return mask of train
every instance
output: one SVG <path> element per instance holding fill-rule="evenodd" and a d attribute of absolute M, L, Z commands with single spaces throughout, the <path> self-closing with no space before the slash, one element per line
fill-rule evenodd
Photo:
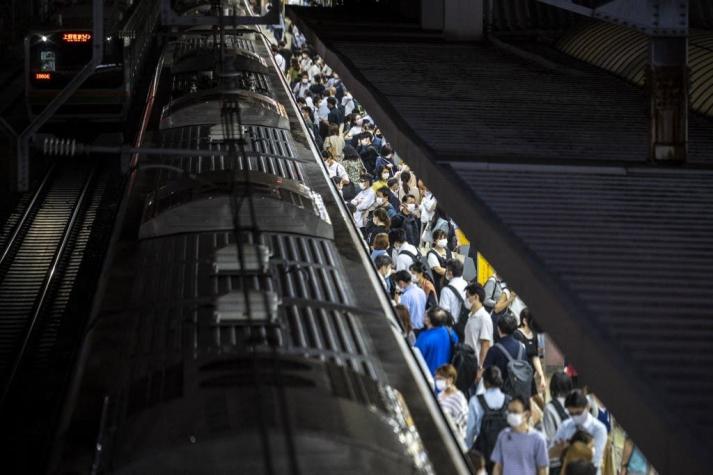
<path fill-rule="evenodd" d="M 96 70 L 54 115 L 53 120 L 58 121 L 80 118 L 110 122 L 121 122 L 126 118 L 149 53 L 152 39 L 151 34 L 155 29 L 159 16 L 159 2 L 151 0 L 125 0 L 107 3 L 104 10 L 103 60 Z M 30 117 L 38 115 L 82 69 L 92 58 L 92 0 L 83 0 L 66 6 L 54 16 L 54 26 L 31 31 L 25 38 L 25 95 L 27 111 Z"/>
<path fill-rule="evenodd" d="M 391 383 L 380 354 L 406 359 L 408 351 L 381 285 L 346 213 L 335 213 L 338 199 L 285 82 L 273 60 L 261 29 L 234 26 L 221 29 L 194 26 L 176 32 L 165 44 L 152 82 L 137 146 L 153 149 L 152 155 L 134 155 L 131 175 L 73 380 L 64 409 L 50 471 L 54 473 L 400 473 L 437 474 L 435 460 L 449 473 L 464 473 L 465 462 L 451 460 L 459 447 L 429 388 L 412 360 L 390 370 L 420 392 L 410 403 Z M 426 432 L 415 425 L 412 410 L 415 406 L 439 431 Z M 367 327 L 374 319 L 385 322 L 380 342 Z M 350 275 L 357 271 L 370 278 L 355 286 Z M 185 15 L 203 12 L 194 3 Z"/>

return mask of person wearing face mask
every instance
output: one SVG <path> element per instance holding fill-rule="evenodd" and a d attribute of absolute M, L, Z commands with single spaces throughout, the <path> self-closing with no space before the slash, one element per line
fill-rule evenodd
<path fill-rule="evenodd" d="M 474 349 L 479 361 L 481 365 L 479 369 L 482 371 L 482 364 L 485 360 L 486 355 L 493 342 L 493 332 L 492 321 L 482 304 L 484 297 L 484 291 L 481 285 L 477 284 L 468 285 L 465 290 L 466 296 L 466 302 L 470 308 L 470 313 L 464 331 L 464 341 Z"/>
<path fill-rule="evenodd" d="M 302 73 L 301 80 L 295 84 L 293 89 L 293 93 L 296 97 L 300 98 L 304 98 L 309 90 L 309 81 L 307 73 Z"/>
<path fill-rule="evenodd" d="M 586 396 L 581 390 L 576 389 L 571 391 L 565 400 L 565 408 L 571 417 L 562 423 L 551 443 L 549 451 L 550 458 L 560 457 L 565 449 L 568 447 L 568 442 L 577 430 L 582 430 L 591 435 L 594 439 L 594 456 L 592 462 L 597 468 L 597 473 L 601 474 L 601 466 L 607 441 L 607 430 L 605 425 L 590 414 L 589 409 L 589 401 Z"/>
<path fill-rule="evenodd" d="M 504 394 L 501 390 L 503 382 L 500 370 L 496 367 L 490 367 L 482 374 L 485 390 L 482 394 L 474 395 L 470 398 L 465 443 L 466 447 L 471 447 L 479 451 L 489 460 L 500 432 L 508 426 L 507 419 L 507 406 L 510 400 L 509 396 Z M 492 463 L 488 463 L 489 469 L 492 470 Z"/>
<path fill-rule="evenodd" d="M 420 286 L 427 296 L 427 301 L 426 308 L 429 309 L 437 306 L 437 294 L 434 286 L 432 282 L 425 271 L 424 266 L 419 262 L 414 262 L 409 268 L 416 283 Z"/>
<path fill-rule="evenodd" d="M 393 150 L 390 145 L 387 144 L 382 146 L 380 150 L 380 154 L 376 162 L 376 168 L 377 172 L 381 174 L 382 178 L 387 181 L 398 171 L 398 168 L 394 161 L 394 157 Z M 389 173 L 384 179 L 384 174 Z"/>
<path fill-rule="evenodd" d="M 393 288 L 393 283 L 391 277 L 392 272 L 393 268 L 393 264 L 391 258 L 386 255 L 379 255 L 374 260 L 374 265 L 377 271 L 388 294 L 391 296 Z"/>
<path fill-rule="evenodd" d="M 389 201 L 396 211 L 398 210 L 401 202 L 399 198 L 399 183 L 398 179 L 394 178 L 390 178 L 387 183 L 387 186 L 389 190 L 389 198 L 388 196 Z"/>
<path fill-rule="evenodd" d="M 402 304 L 408 309 L 411 319 L 411 327 L 416 335 L 424 328 L 424 316 L 426 304 L 426 296 L 422 289 L 412 282 L 412 277 L 409 271 L 405 270 L 400 270 L 393 274 L 392 279 L 396 287 L 396 292 L 399 296 L 398 303 Z"/>
<path fill-rule="evenodd" d="M 416 214 L 416 205 L 415 198 L 411 195 L 407 195 L 403 197 L 399 214 L 396 215 L 392 221 L 392 227 L 403 229 L 406 234 L 406 238 L 409 243 L 415 247 L 419 244 L 419 225 L 418 218 Z"/>
<path fill-rule="evenodd" d="M 375 191 L 381 188 L 386 188 L 388 184 L 389 177 L 390 177 L 389 173 L 387 169 L 382 169 L 380 170 L 377 166 L 376 173 L 377 179 L 372 186 L 374 187 Z"/>
<path fill-rule="evenodd" d="M 343 185 L 349 183 L 349 178 L 343 166 L 334 158 L 329 150 L 323 150 L 322 155 L 330 178 L 334 177 L 338 177 L 341 181 Z"/>
<path fill-rule="evenodd" d="M 436 287 L 439 293 L 446 284 L 445 273 L 446 275 L 446 263 L 452 259 L 452 252 L 447 246 L 448 242 L 446 232 L 440 229 L 436 229 L 432 234 L 433 247 L 428 251 L 427 260 L 431 271 L 434 277 Z"/>
<path fill-rule="evenodd" d="M 422 199 L 420 205 L 419 204 L 421 219 L 421 234 L 422 246 L 433 241 L 431 240 L 429 234 L 429 225 L 433 219 L 437 205 L 437 201 L 431 192 L 423 184 L 423 187 L 419 186 L 422 192 Z M 418 180 L 419 185 L 423 183 L 421 180 Z M 446 236 L 446 249 L 447 247 L 447 234 Z"/>
<path fill-rule="evenodd" d="M 443 411 L 448 417 L 452 424 L 459 439 L 464 440 L 465 436 L 466 424 L 468 417 L 468 404 L 462 392 L 456 388 L 455 383 L 457 376 L 457 371 L 453 365 L 449 364 L 441 365 L 436 371 L 435 376 L 435 384 L 438 391 L 438 401 Z"/>
<path fill-rule="evenodd" d="M 389 191 L 387 187 L 381 187 L 376 190 L 376 203 L 377 209 L 383 209 L 391 220 L 394 217 L 398 214 L 391 204 L 389 200 Z"/>
<path fill-rule="evenodd" d="M 458 259 L 452 259 L 446 262 L 446 272 L 445 276 L 448 281 L 448 285 L 444 286 L 440 294 L 439 306 L 449 311 L 462 329 L 468 321 L 460 321 L 461 318 L 467 318 L 470 309 L 462 310 L 466 302 L 465 289 L 468 284 L 466 280 L 462 277 L 463 273 L 463 265 Z"/>
<path fill-rule="evenodd" d="M 369 210 L 375 205 L 375 193 L 371 187 L 371 176 L 365 174 L 360 179 L 360 185 L 361 191 L 351 200 L 351 204 L 355 206 L 354 219 L 356 224 L 364 234 L 366 230 L 366 218 Z"/>
<path fill-rule="evenodd" d="M 502 431 L 498 437 L 490 459 L 494 465 L 492 475 L 515 475 L 528 474 L 547 475 L 549 461 L 545 439 L 540 433 L 529 426 L 530 407 L 529 400 L 517 396 L 510 401 L 508 405 L 507 421 L 509 426 Z"/>
<path fill-rule="evenodd" d="M 337 104 L 337 99 L 331 96 L 327 98 L 327 106 L 329 109 L 328 119 L 327 117 L 328 122 L 332 124 L 341 125 L 344 121 L 344 112 L 342 106 Z"/>
<path fill-rule="evenodd" d="M 572 381 L 564 372 L 560 371 L 553 374 L 550 381 L 549 392 L 551 399 L 545 406 L 543 421 L 543 427 L 548 443 L 552 443 L 559 428 L 563 422 L 570 418 L 564 406 L 566 397 L 572 389 Z M 561 467 L 561 462 L 558 457 L 550 458 L 550 475 L 559 475 Z"/>

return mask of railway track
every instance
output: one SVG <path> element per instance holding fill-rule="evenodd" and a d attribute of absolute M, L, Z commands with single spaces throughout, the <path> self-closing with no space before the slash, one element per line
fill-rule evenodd
<path fill-rule="evenodd" d="M 54 166 L 46 175 L 22 214 L 9 222 L 14 224 L 12 231 L 6 233 L 0 257 L 0 425 L 17 428 L 11 443 L 17 453 L 25 447 L 47 443 L 52 434 L 53 420 L 62 397 L 71 365 L 72 351 L 61 338 L 69 318 L 80 318 L 67 310 L 89 240 L 94 219 L 103 195 L 104 181 L 98 167 L 76 162 Z"/>

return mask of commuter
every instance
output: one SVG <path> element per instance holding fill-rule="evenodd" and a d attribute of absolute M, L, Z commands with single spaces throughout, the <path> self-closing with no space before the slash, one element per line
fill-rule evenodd
<path fill-rule="evenodd" d="M 389 200 L 389 189 L 386 187 L 381 187 L 376 190 L 376 203 L 377 209 L 382 209 L 386 211 L 390 219 L 394 218 L 398 214 L 391 204 Z"/>
<path fill-rule="evenodd" d="M 433 284 L 433 283 L 425 272 L 424 266 L 419 262 L 415 262 L 408 267 L 411 272 L 415 282 L 419 285 L 426 295 L 427 299 L 426 308 L 429 309 L 437 306 L 437 293 Z"/>
<path fill-rule="evenodd" d="M 314 141 L 319 145 L 322 141 L 321 136 L 319 133 L 319 130 L 314 121 L 313 113 L 310 107 L 303 105 L 300 109 L 307 128 Z M 302 98 L 303 102 L 304 104 L 304 98 Z"/>
<path fill-rule="evenodd" d="M 392 220 L 392 226 L 395 228 L 400 228 L 404 230 L 406 234 L 406 238 L 409 243 L 415 247 L 419 245 L 419 232 L 420 226 L 418 218 L 415 213 L 417 212 L 415 198 L 411 195 L 405 195 L 402 200 L 399 212 Z"/>
<path fill-rule="evenodd" d="M 394 307 L 399 319 L 399 321 L 402 326 L 404 336 L 412 347 L 415 343 L 416 337 L 412 327 L 410 315 L 408 308 L 402 304 L 398 304 Z"/>
<path fill-rule="evenodd" d="M 493 366 L 486 369 L 483 373 L 484 393 L 474 395 L 470 398 L 465 443 L 467 447 L 472 447 L 482 452 L 485 457 L 489 472 L 492 471 L 492 463 L 490 457 L 497 441 L 500 432 L 508 426 L 507 417 L 507 405 L 511 398 L 504 394 L 501 389 L 503 382 L 499 368 Z"/>
<path fill-rule="evenodd" d="M 309 79 L 307 74 L 303 72 L 301 76 L 301 80 L 294 85 L 293 91 L 294 95 L 299 98 L 306 98 L 306 95 L 309 89 Z"/>
<path fill-rule="evenodd" d="M 387 185 L 389 189 L 389 201 L 396 210 L 400 209 L 401 202 L 399 198 L 399 182 L 397 178 L 392 178 L 388 180 Z"/>
<path fill-rule="evenodd" d="M 388 294 L 391 296 L 393 288 L 393 282 L 390 276 L 391 276 L 393 267 L 392 261 L 390 257 L 385 255 L 379 255 L 374 260 L 374 265 L 377 271 Z"/>
<path fill-rule="evenodd" d="M 375 174 L 375 166 L 378 155 L 375 146 L 370 145 L 360 151 L 360 156 L 364 165 L 368 172 L 375 176 L 379 176 Z M 367 131 L 363 134 L 369 134 Z"/>
<path fill-rule="evenodd" d="M 561 470 L 566 474 L 568 465 L 576 461 L 582 460 L 588 462 L 592 462 L 594 451 L 594 439 L 590 434 L 582 430 L 577 430 L 569 440 L 568 445 L 561 458 L 562 462 Z"/>
<path fill-rule="evenodd" d="M 406 270 L 399 270 L 393 274 L 392 279 L 395 285 L 397 297 L 399 296 L 398 302 L 403 305 L 408 309 L 411 319 L 411 326 L 417 334 L 424 326 L 424 315 L 426 307 L 426 296 L 422 289 L 413 282 L 410 272 Z"/>
<path fill-rule="evenodd" d="M 356 106 L 355 105 L 353 97 L 350 93 L 343 93 L 344 89 L 341 85 L 341 81 L 339 81 L 339 85 L 335 85 L 336 92 L 335 97 L 340 100 L 345 112 L 345 116 L 352 114 Z M 340 86 L 341 87 L 342 95 L 340 99 Z"/>
<path fill-rule="evenodd" d="M 431 236 L 429 229 L 429 224 L 433 218 L 437 204 L 435 197 L 433 195 L 425 186 L 418 186 L 422 189 L 421 193 L 423 197 L 419 207 L 420 207 L 421 224 L 421 244 L 422 248 L 426 243 L 432 243 Z M 422 185 L 422 179 L 417 182 Z"/>
<path fill-rule="evenodd" d="M 330 111 L 328 115 L 328 122 L 334 124 L 339 125 L 343 123 L 344 119 L 344 114 L 341 105 L 337 105 L 337 100 L 333 97 L 327 97 L 327 104 Z"/>
<path fill-rule="evenodd" d="M 402 228 L 392 230 L 389 234 L 390 240 L 394 248 L 395 254 L 391 256 L 396 261 L 396 270 L 408 270 L 413 263 L 418 262 L 420 254 L 416 247 L 409 243 L 406 239 L 406 233 Z"/>
<path fill-rule="evenodd" d="M 366 174 L 360 178 L 360 186 L 361 190 L 357 196 L 350 201 L 356 207 L 356 211 L 354 213 L 354 218 L 357 226 L 362 230 L 362 234 L 364 233 L 366 225 L 366 217 L 369 210 L 375 205 L 375 194 L 371 186 L 371 176 Z"/>
<path fill-rule="evenodd" d="M 278 47 L 278 51 L 281 56 L 285 59 L 286 64 L 291 64 L 292 56 L 293 56 L 292 51 L 291 49 L 287 47 L 287 44 L 285 40 L 283 40 L 279 42 Z"/>
<path fill-rule="evenodd" d="M 603 423 L 592 416 L 589 411 L 590 404 L 585 394 L 580 390 L 573 390 L 567 397 L 565 401 L 565 406 L 571 417 L 564 421 L 559 428 L 553 440 L 550 444 L 550 458 L 555 457 L 559 457 L 568 446 L 568 441 L 578 429 L 584 430 L 594 438 L 594 457 L 592 461 L 597 468 L 597 472 L 599 473 L 607 440 L 607 430 Z"/>
<path fill-rule="evenodd" d="M 420 193 L 418 189 L 416 180 L 414 175 L 409 171 L 407 166 L 404 164 L 398 177 L 400 182 L 399 197 L 401 199 L 407 195 L 412 195 L 417 203 L 420 201 Z"/>
<path fill-rule="evenodd" d="M 468 403 L 462 392 L 458 390 L 455 384 L 457 377 L 457 370 L 452 364 L 446 364 L 441 366 L 436 370 L 435 379 L 436 389 L 439 391 L 438 398 L 439 403 L 443 411 L 449 418 L 453 425 L 459 440 L 464 440 L 465 436 L 466 425 L 468 418 Z"/>
<path fill-rule="evenodd" d="M 389 173 L 386 179 L 388 182 L 388 179 L 393 177 L 398 170 L 398 166 L 394 163 L 394 156 L 392 147 L 387 144 L 382 146 L 380 150 L 380 154 L 376 162 L 376 173 L 382 176 L 383 180 L 383 174 L 385 170 Z"/>
<path fill-rule="evenodd" d="M 349 127 L 346 133 L 346 137 L 351 140 L 356 138 L 358 141 L 358 137 L 363 131 L 363 120 L 359 114 L 352 112 L 349 116 L 347 120 L 348 126 Z"/>
<path fill-rule="evenodd" d="M 648 475 L 651 470 L 650 464 L 649 463 L 643 454 L 634 444 L 632 439 L 627 436 L 623 448 L 620 475 Z"/>
<path fill-rule="evenodd" d="M 570 419 L 564 405 L 566 396 L 572 391 L 572 382 L 564 372 L 560 371 L 553 374 L 550 381 L 549 390 L 551 399 L 544 408 L 543 427 L 548 444 L 552 444 L 556 434 L 563 421 Z M 558 456 L 550 459 L 550 475 L 559 475 L 561 468 L 561 462 Z"/>
<path fill-rule="evenodd" d="M 342 163 L 352 183 L 358 183 L 361 176 L 365 174 L 366 171 L 359 157 L 354 148 L 346 144 L 343 149 L 343 159 Z"/>
<path fill-rule="evenodd" d="M 384 233 L 380 233 L 375 236 L 374 241 L 372 247 L 371 258 L 373 262 L 378 256 L 383 255 L 388 256 L 389 241 L 388 234 Z"/>
<path fill-rule="evenodd" d="M 534 328 L 535 324 L 530 311 L 527 307 L 520 312 L 520 323 L 519 328 L 514 332 L 514 337 L 523 343 L 526 349 L 526 355 L 534 372 L 532 390 L 532 394 L 540 407 L 544 407 L 545 377 L 540 358 L 541 351 L 537 332 Z"/>
<path fill-rule="evenodd" d="M 280 53 L 276 44 L 271 44 L 271 50 L 272 54 L 275 60 L 276 65 L 283 74 L 286 73 L 287 66 L 287 62 L 285 58 Z"/>
<path fill-rule="evenodd" d="M 301 78 L 301 73 L 298 59 L 293 57 L 290 63 L 290 66 L 286 74 L 290 87 L 294 88 L 296 84 Z"/>
<path fill-rule="evenodd" d="M 373 186 L 375 190 L 387 187 L 389 178 L 390 177 L 388 169 L 381 170 L 377 167 L 376 171 L 376 175 L 377 179 L 374 183 Z M 377 160 L 378 162 L 378 157 Z"/>
<path fill-rule="evenodd" d="M 493 332 L 492 321 L 489 316 L 482 303 L 484 299 L 484 291 L 481 285 L 476 283 L 469 285 L 465 288 L 466 301 L 470 307 L 470 314 L 466 323 L 464 333 L 464 341 L 472 347 L 478 357 L 479 364 L 481 369 L 486 355 L 493 342 Z"/>
<path fill-rule="evenodd" d="M 315 55 L 312 64 L 306 69 L 310 81 L 314 81 L 314 78 L 321 73 L 322 69 L 322 59 Z"/>
<path fill-rule="evenodd" d="M 326 95 L 326 89 L 323 78 L 320 74 L 316 74 L 311 80 L 311 84 L 309 89 L 311 93 L 315 96 L 320 97 Z"/>
<path fill-rule="evenodd" d="M 576 460 L 567 465 L 567 470 L 562 474 L 567 475 L 596 475 L 597 469 L 592 463 L 584 460 Z M 624 473 L 619 475 L 625 475 Z"/>
<path fill-rule="evenodd" d="M 328 173 L 330 177 L 337 177 L 341 180 L 342 184 L 349 183 L 349 177 L 345 169 L 334 157 L 330 151 L 326 149 L 322 151 L 322 156 L 325 162 Z"/>
<path fill-rule="evenodd" d="M 334 158 L 339 162 L 343 161 L 345 143 L 343 138 L 339 134 L 339 127 L 334 124 L 330 124 L 328 128 L 328 135 L 324 141 L 323 150 L 329 151 Z"/>
<path fill-rule="evenodd" d="M 487 353 L 483 364 L 483 368 L 487 368 L 491 366 L 497 366 L 500 370 L 503 376 L 505 382 L 504 391 L 512 396 L 520 395 L 529 401 L 531 388 L 531 384 L 530 380 L 525 381 L 521 379 L 516 379 L 521 375 L 519 371 L 511 376 L 509 373 L 509 368 L 511 360 L 520 361 L 529 369 L 529 365 L 525 360 L 526 351 L 523 344 L 514 338 L 513 334 L 517 328 L 517 320 L 514 315 L 509 314 L 498 321 L 497 330 L 500 336 L 500 341 L 490 348 Z M 531 380 L 532 374 L 531 369 L 529 375 Z M 517 369 L 521 370 L 524 368 L 518 367 Z"/>
<path fill-rule="evenodd" d="M 491 460 L 494 464 L 493 475 L 514 475 L 529 474 L 546 475 L 548 466 L 547 447 L 543 436 L 529 426 L 528 421 L 530 414 L 530 407 L 529 400 L 518 396 L 509 401 L 507 419 L 509 427 L 503 430 L 498 437 L 495 447 L 491 456 Z"/>
<path fill-rule="evenodd" d="M 440 229 L 436 229 L 432 234 L 433 247 L 427 253 L 428 264 L 432 273 L 436 287 L 439 292 L 446 284 L 446 263 L 452 259 L 452 252 L 447 246 L 447 233 Z"/>
<path fill-rule="evenodd" d="M 460 316 L 469 313 L 467 308 L 463 314 L 461 311 L 464 307 L 465 301 L 465 289 L 468 284 L 462 276 L 463 272 L 463 264 L 459 261 L 455 259 L 451 259 L 446 264 L 446 272 L 445 276 L 448 283 L 441 291 L 440 295 L 439 306 L 449 312 L 455 320 L 456 324 L 460 323 L 461 327 L 465 328 L 466 320 L 460 322 Z"/>
<path fill-rule="evenodd" d="M 388 235 L 390 228 L 391 221 L 386 211 L 380 208 L 373 210 L 371 222 L 368 226 L 366 239 L 368 244 L 372 245 L 377 234 L 382 234 L 386 233 Z"/>
<path fill-rule="evenodd" d="M 425 360 L 430 370 L 431 374 L 435 374 L 437 368 L 445 364 L 450 362 L 453 344 L 459 342 L 456 334 L 446 325 L 449 318 L 448 312 L 440 308 L 436 307 L 431 309 L 425 314 L 424 321 L 425 329 L 418 334 L 415 346 L 419 349 Z"/>

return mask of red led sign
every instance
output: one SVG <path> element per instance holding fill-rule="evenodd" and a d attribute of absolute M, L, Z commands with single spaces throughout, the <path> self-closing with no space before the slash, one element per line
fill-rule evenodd
<path fill-rule="evenodd" d="M 63 41 L 69 43 L 85 43 L 90 41 L 92 37 L 90 33 L 64 33 L 62 36 Z"/>
<path fill-rule="evenodd" d="M 38 80 L 51 80 L 51 74 L 49 73 L 35 73 L 35 79 Z"/>

